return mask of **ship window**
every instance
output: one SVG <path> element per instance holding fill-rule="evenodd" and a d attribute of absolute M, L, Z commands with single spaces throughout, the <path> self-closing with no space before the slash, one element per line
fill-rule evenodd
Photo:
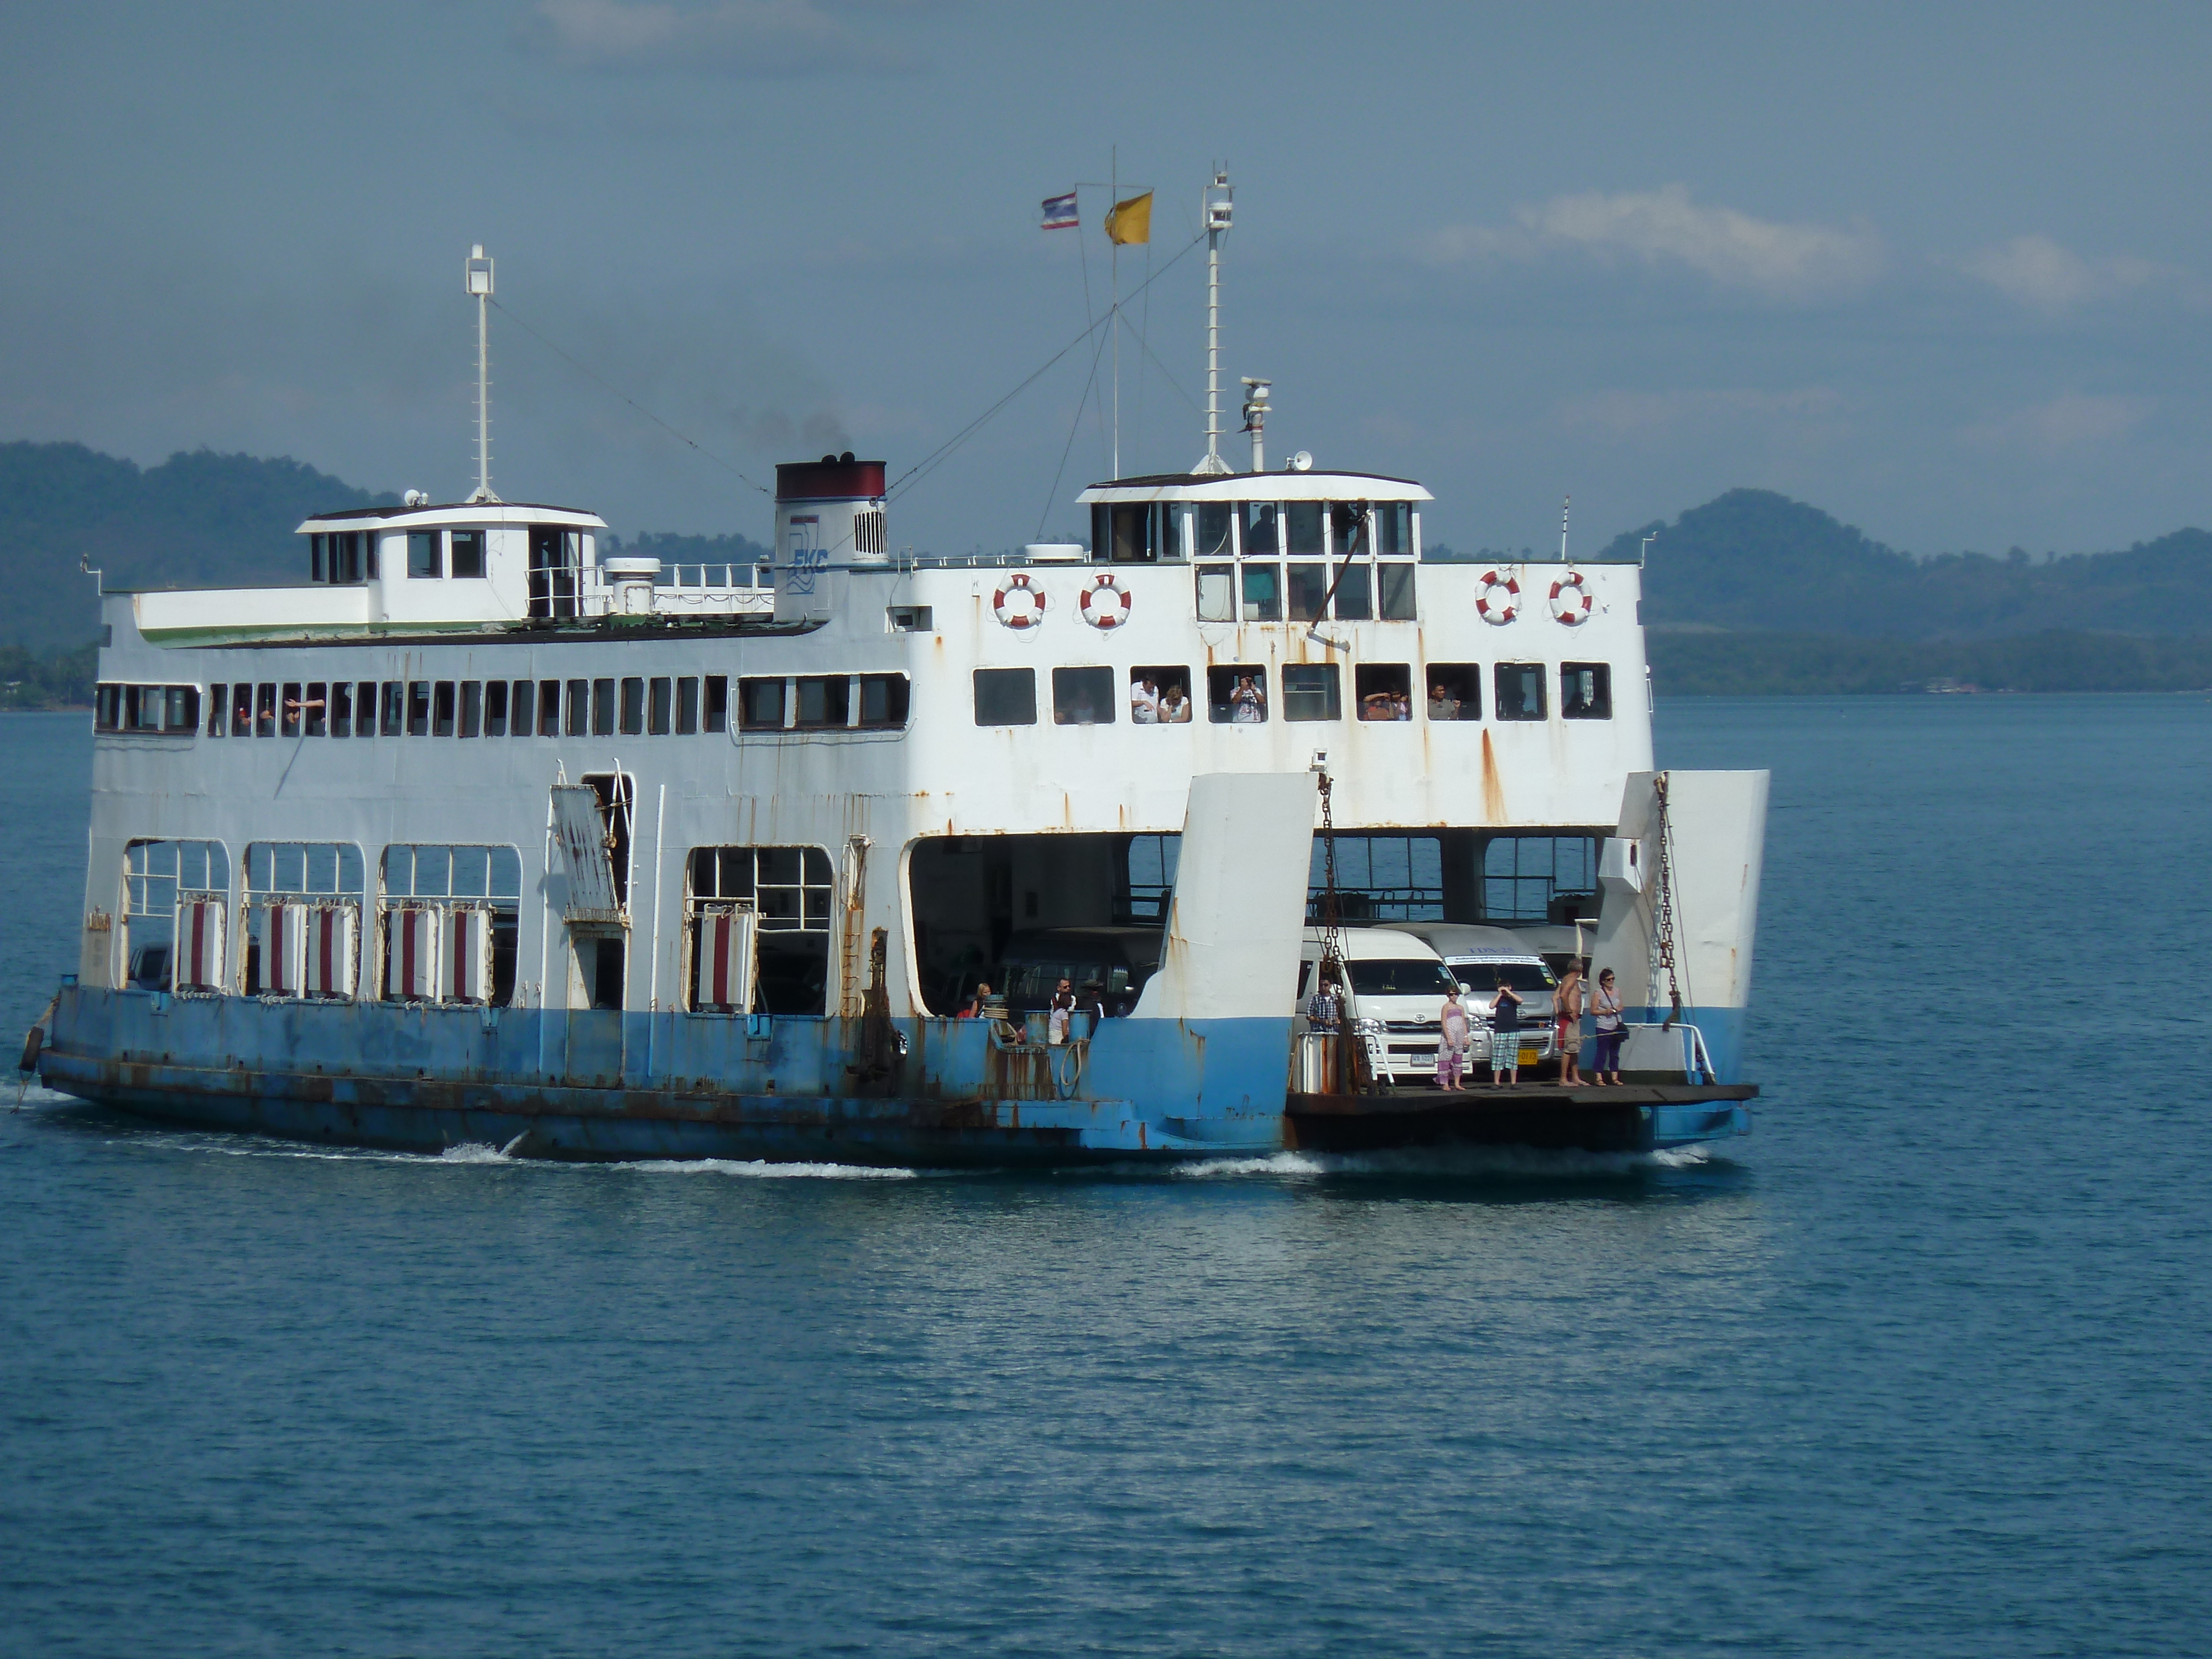
<path fill-rule="evenodd" d="M 483 690 L 482 732 L 487 738 L 507 735 L 510 688 L 507 682 L 495 680 L 484 683 Z"/>
<path fill-rule="evenodd" d="M 1275 622 L 1282 619 L 1279 568 L 1273 563 L 1256 564 L 1247 562 L 1241 567 L 1242 599 L 1242 619 L 1246 622 Z"/>
<path fill-rule="evenodd" d="M 364 886 L 364 861 L 358 848 L 346 843 L 261 843 L 249 844 L 242 860 L 244 888 L 241 984 L 244 994 L 337 1000 L 351 999 L 355 985 L 359 906 Z"/>
<path fill-rule="evenodd" d="M 1364 515 L 1358 504 L 1348 502 L 1328 503 L 1328 515 L 1331 557 L 1338 559 L 1352 557 L 1369 552 L 1364 534 Z"/>
<path fill-rule="evenodd" d="M 329 688 L 328 734 L 336 738 L 345 738 L 352 735 L 353 687 L 349 682 L 331 683 Z"/>
<path fill-rule="evenodd" d="M 1598 841 L 1590 836 L 1494 835 L 1483 843 L 1480 866 L 1483 921 L 1570 922 L 1577 915 L 1595 915 Z"/>
<path fill-rule="evenodd" d="M 483 729 L 485 688 L 482 683 L 471 681 L 459 685 L 459 707 L 457 732 L 461 738 L 475 738 Z"/>
<path fill-rule="evenodd" d="M 228 688 L 223 683 L 209 686 L 207 736 L 219 738 L 226 734 L 228 727 L 227 717 Z M 112 687 L 99 687 L 100 702 L 96 703 L 96 730 L 100 722 L 99 711 Z M 106 723 L 111 728 L 113 724 L 113 715 L 109 714 Z"/>
<path fill-rule="evenodd" d="M 909 707 L 909 681 L 903 674 L 873 674 L 860 676 L 860 702 L 858 725 L 868 728 L 903 728 L 908 720 Z"/>
<path fill-rule="evenodd" d="M 325 580 L 325 535 L 321 532 L 310 534 L 311 551 L 311 581 L 319 583 Z"/>
<path fill-rule="evenodd" d="M 1360 921 L 1442 921 L 1446 915 L 1445 860 L 1442 839 L 1435 836 L 1338 833 L 1334 844 L 1336 909 L 1340 919 Z M 1309 924 L 1322 924 L 1328 899 L 1328 842 L 1317 834 L 1310 853 L 1308 908 Z"/>
<path fill-rule="evenodd" d="M 1563 719 L 1605 720 L 1612 718 L 1609 665 L 1599 663 L 1563 663 L 1560 667 L 1560 713 Z"/>
<path fill-rule="evenodd" d="M 1245 556 L 1271 556 L 1279 552 L 1279 509 L 1276 502 L 1254 502 L 1243 503 L 1242 551 Z"/>
<path fill-rule="evenodd" d="M 405 736 L 415 737 L 428 735 L 430 717 L 430 682 L 408 682 L 405 687 Z"/>
<path fill-rule="evenodd" d="M 556 679 L 538 682 L 538 711 L 537 734 L 542 737 L 559 736 L 562 730 L 562 683 Z"/>
<path fill-rule="evenodd" d="M 404 687 L 402 682 L 382 682 L 380 715 L 380 731 L 382 736 L 399 736 L 404 732 Z"/>
<path fill-rule="evenodd" d="M 1163 503 L 1157 508 L 1159 520 L 1158 556 L 1164 560 L 1181 561 L 1189 556 L 1188 508 L 1181 503 Z"/>
<path fill-rule="evenodd" d="M 486 574 L 485 532 L 480 530 L 451 532 L 450 548 L 451 575 L 454 578 L 482 578 Z"/>
<path fill-rule="evenodd" d="M 703 682 L 703 731 L 711 733 L 719 733 L 726 730 L 728 709 L 728 678 L 723 676 L 708 676 Z"/>
<path fill-rule="evenodd" d="M 1234 513 L 1232 504 L 1225 502 L 1201 502 L 1195 510 L 1196 532 L 1195 556 L 1201 559 L 1228 559 L 1234 556 L 1233 533 Z"/>
<path fill-rule="evenodd" d="M 1286 550 L 1294 556 L 1312 556 L 1325 553 L 1323 538 L 1323 504 L 1317 501 L 1294 501 L 1286 504 L 1284 511 Z"/>
<path fill-rule="evenodd" d="M 198 686 L 137 686 L 107 683 L 95 688 L 95 730 L 196 735 L 199 724 L 201 693 Z M 221 735 L 222 686 L 213 687 L 210 728 L 212 734 Z"/>
<path fill-rule="evenodd" d="M 1134 724 L 1176 724 L 1189 722 L 1192 717 L 1189 670 L 1182 665 L 1133 667 L 1129 678 L 1131 717 Z"/>
<path fill-rule="evenodd" d="M 1158 558 L 1158 512 L 1152 506 L 1142 504 L 1116 504 L 1110 507 L 1109 559 L 1115 562 L 1152 562 Z"/>
<path fill-rule="evenodd" d="M 975 669 L 973 673 L 975 723 L 979 726 L 1032 725 L 1036 721 L 1036 678 L 1033 668 Z"/>
<path fill-rule="evenodd" d="M 1380 589 L 1380 615 L 1382 620 L 1415 620 L 1415 567 L 1411 564 L 1384 564 L 1377 567 L 1376 574 Z"/>
<path fill-rule="evenodd" d="M 1409 557 L 1413 551 L 1411 531 L 1411 503 L 1401 502 L 1377 502 L 1372 506 L 1370 524 L 1375 553 L 1381 557 Z"/>
<path fill-rule="evenodd" d="M 1546 716 L 1545 672 L 1541 665 L 1499 663 L 1494 666 L 1494 714 L 1498 720 L 1542 720 Z"/>
<path fill-rule="evenodd" d="M 457 687 L 454 682 L 437 682 L 434 685 L 431 735 L 441 737 L 454 737 L 457 728 Z"/>
<path fill-rule="evenodd" d="M 374 532 L 349 532 L 346 538 L 348 560 L 346 581 L 359 581 L 363 572 L 369 580 L 379 580 L 380 571 L 378 546 L 380 538 Z M 351 562 L 357 552 L 362 561 L 357 567 Z"/>
<path fill-rule="evenodd" d="M 124 939 L 125 983 L 143 990 L 221 991 L 223 988 L 222 919 L 228 913 L 229 879 L 227 849 L 220 842 L 205 841 L 140 841 L 129 844 L 125 858 Z M 188 945 L 183 961 L 172 963 L 180 921 L 184 922 Z"/>
<path fill-rule="evenodd" d="M 377 981 L 379 996 L 390 1000 L 504 1006 L 513 1001 L 521 871 L 520 854 L 512 847 L 396 845 L 384 850 Z"/>
<path fill-rule="evenodd" d="M 1288 566 L 1287 613 L 1291 620 L 1315 622 L 1324 616 L 1329 583 L 1329 566 L 1318 562 L 1293 562 Z"/>
<path fill-rule="evenodd" d="M 888 627 L 890 631 L 920 632 L 924 633 L 933 631 L 933 607 L 926 605 L 896 605 L 887 607 Z"/>
<path fill-rule="evenodd" d="M 240 682 L 233 685 L 230 691 L 230 733 L 234 736 L 244 737 L 252 735 L 252 686 Z"/>
<path fill-rule="evenodd" d="M 1371 565 L 1355 557 L 1334 568 L 1337 570 L 1334 610 L 1337 620 L 1368 620 L 1373 617 Z"/>
<path fill-rule="evenodd" d="M 1363 664 L 1355 668 L 1355 690 L 1358 705 L 1358 718 L 1364 721 L 1393 721 L 1412 720 L 1410 667 L 1404 664 Z"/>
<path fill-rule="evenodd" d="M 1235 620 L 1234 597 L 1234 568 L 1229 565 L 1200 566 L 1196 574 L 1196 601 L 1198 619 L 1203 622 L 1231 622 Z"/>
<path fill-rule="evenodd" d="M 531 617 L 562 618 L 575 617 L 577 578 L 581 562 L 580 535 L 552 527 L 532 526 L 529 532 L 528 607 Z"/>
<path fill-rule="evenodd" d="M 672 680 L 666 678 L 654 678 L 649 683 L 647 716 L 647 732 L 650 735 L 667 735 L 671 728 L 672 702 Z"/>
<path fill-rule="evenodd" d="M 311 683 L 307 684 L 301 707 L 303 732 L 308 737 L 324 737 L 328 732 L 329 688 L 325 683 Z"/>
<path fill-rule="evenodd" d="M 1339 666 L 1330 664 L 1285 665 L 1282 669 L 1282 713 L 1285 721 L 1334 720 L 1341 718 Z"/>
<path fill-rule="evenodd" d="M 696 677 L 682 677 L 677 682 L 676 732 L 679 734 L 693 734 L 698 730 L 699 697 L 699 682 Z"/>
<path fill-rule="evenodd" d="M 279 735 L 295 738 L 301 735 L 302 720 L 301 685 L 298 683 L 284 683 L 280 689 L 280 714 Z"/>
<path fill-rule="evenodd" d="M 708 929 L 716 911 L 726 914 L 749 904 L 758 917 L 754 1007 L 773 1014 L 819 1016 L 826 1012 L 830 923 L 834 890 L 833 866 L 827 852 L 814 847 L 711 847 L 693 848 L 690 861 L 690 954 L 688 992 L 693 1009 L 714 1010 L 711 977 L 703 987 L 702 969 L 713 971 L 714 939 Z"/>
<path fill-rule="evenodd" d="M 257 687 L 255 696 L 254 732 L 257 737 L 271 737 L 276 735 L 277 712 L 277 685 L 274 683 L 263 683 Z"/>
<path fill-rule="evenodd" d="M 378 702 L 378 684 L 374 682 L 361 682 L 357 684 L 354 707 L 354 735 L 362 738 L 374 735 Z"/>
<path fill-rule="evenodd" d="M 796 708 L 794 725 L 800 729 L 838 728 L 847 726 L 848 719 L 850 683 L 848 676 L 803 676 L 796 681 Z"/>
<path fill-rule="evenodd" d="M 583 678 L 567 681 L 566 719 L 563 729 L 565 735 L 572 737 L 587 735 L 589 729 L 589 710 L 590 683 Z"/>
<path fill-rule="evenodd" d="M 595 736 L 614 735 L 615 728 L 616 680 L 611 678 L 600 678 L 592 681 L 592 734 Z"/>
<path fill-rule="evenodd" d="M 407 534 L 408 562 L 407 574 L 411 579 L 436 579 L 443 576 L 438 532 L 416 531 Z"/>
<path fill-rule="evenodd" d="M 645 686 L 643 678 L 626 677 L 622 679 L 620 685 L 619 719 L 620 732 L 624 735 L 642 734 L 644 723 Z"/>
<path fill-rule="evenodd" d="M 1053 719 L 1054 725 L 1091 726 L 1114 723 L 1115 702 L 1113 669 L 1103 666 L 1057 668 L 1052 669 Z"/>
<path fill-rule="evenodd" d="M 785 681 L 781 677 L 746 678 L 739 681 L 739 727 L 744 731 L 782 730 L 785 723 Z"/>
<path fill-rule="evenodd" d="M 1430 720 L 1479 721 L 1481 717 L 1481 679 L 1479 664 L 1431 664 L 1427 669 L 1427 709 Z"/>
<path fill-rule="evenodd" d="M 1264 666 L 1255 665 L 1224 665 L 1207 667 L 1209 719 L 1214 723 L 1256 724 L 1267 720 L 1267 674 Z"/>

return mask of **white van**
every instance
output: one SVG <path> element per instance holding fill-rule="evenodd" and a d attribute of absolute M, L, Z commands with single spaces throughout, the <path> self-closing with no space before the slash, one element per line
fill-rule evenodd
<path fill-rule="evenodd" d="M 1441 1031 L 1440 1014 L 1444 998 L 1455 983 L 1440 955 L 1423 939 L 1390 927 L 1346 927 L 1341 932 L 1342 952 L 1350 984 L 1344 988 L 1346 1019 L 1352 1030 L 1362 1036 L 1377 1075 L 1397 1087 L 1434 1081 Z M 1301 951 L 1299 1008 L 1316 986 L 1318 965 L 1323 955 L 1323 931 L 1309 927 Z"/>
<path fill-rule="evenodd" d="M 1487 1027 L 1487 1008 L 1501 987 L 1510 987 L 1521 1000 L 1520 1018 L 1523 1031 L 1519 1060 L 1525 1066 L 1552 1057 L 1556 1053 L 1555 1011 L 1556 976 L 1534 942 L 1520 936 L 1528 931 L 1480 925 L 1408 922 L 1404 930 L 1433 945 L 1460 983 L 1469 991 L 1468 1006 L 1476 1023 Z"/>

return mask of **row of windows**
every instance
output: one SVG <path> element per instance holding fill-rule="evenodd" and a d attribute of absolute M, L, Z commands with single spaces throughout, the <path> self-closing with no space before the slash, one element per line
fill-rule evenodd
<path fill-rule="evenodd" d="M 481 530 L 428 530 L 405 532 L 406 575 L 412 580 L 483 578 L 488 574 L 485 532 Z M 335 532 L 310 533 L 311 580 L 345 585 L 380 578 L 380 536 L 374 532 Z"/>
<path fill-rule="evenodd" d="M 726 731 L 730 715 L 728 676 L 552 680 L 219 683 L 210 687 L 206 731 L 209 737 L 533 736 L 683 735 Z M 908 716 L 908 681 L 902 674 L 747 678 L 740 682 L 741 724 L 744 730 L 902 727 Z M 198 688 L 167 688 L 190 699 L 181 724 L 143 729 L 191 732 L 199 720 Z M 150 696 L 164 688 L 102 687 L 100 690 L 150 694 L 141 700 L 166 720 L 172 706 Z M 139 705 L 118 697 L 117 708 Z"/>
<path fill-rule="evenodd" d="M 1212 723 L 1261 724 L 1271 719 L 1269 672 L 1263 665 L 1211 665 L 1205 670 L 1206 711 Z M 1187 723 L 1194 720 L 1193 678 L 1187 665 L 1134 666 L 1127 672 L 1129 720 L 1138 725 Z M 1105 725 L 1117 720 L 1116 670 L 1098 666 L 1051 669 L 1052 720 L 1056 725 Z M 974 671 L 974 718 L 979 726 L 1034 725 L 1038 718 L 1036 671 L 1025 667 Z M 1338 664 L 1284 665 L 1279 671 L 1280 717 L 1287 721 L 1336 720 L 1344 717 L 1341 675 Z M 1353 669 L 1354 713 L 1362 721 L 1412 720 L 1416 705 L 1410 664 L 1360 664 Z M 1429 664 L 1421 706 L 1431 721 L 1476 721 L 1483 718 L 1481 665 L 1475 664 Z M 1547 670 L 1542 664 L 1499 664 L 1492 665 L 1492 718 L 1503 721 L 1540 721 L 1548 718 Z M 1612 717 L 1609 665 L 1566 662 L 1559 666 L 1559 714 L 1565 719 L 1605 720 Z"/>
<path fill-rule="evenodd" d="M 1417 551 L 1412 505 L 1406 502 L 1358 503 L 1310 501 L 1093 505 L 1093 556 L 1120 562 L 1298 556 L 1340 560 L 1363 557 L 1412 558 Z"/>
<path fill-rule="evenodd" d="M 1414 565 L 1352 562 L 1345 564 L 1255 562 L 1249 560 L 1237 565 L 1200 565 L 1196 571 L 1196 615 L 1200 621 L 1263 623 L 1288 621 L 1416 619 Z"/>
<path fill-rule="evenodd" d="M 233 902 L 227 847 L 210 840 L 134 842 L 125 852 L 124 918 L 127 983 L 142 990 L 297 999 L 506 1005 L 513 1000 L 521 880 L 520 854 L 512 847 L 396 845 L 384 848 L 374 911 L 368 912 L 362 850 L 350 843 L 252 843 L 245 849 L 243 890 Z M 684 984 L 693 1012 L 825 1013 L 834 866 L 819 847 L 696 847 L 687 857 Z M 624 940 L 595 935 L 574 942 L 588 1005 L 619 1008 L 626 1003 Z"/>
<path fill-rule="evenodd" d="M 198 686 L 142 685 L 102 683 L 95 688 L 95 730 L 99 732 L 126 732 L 190 733 L 198 729 L 202 699 Z"/>

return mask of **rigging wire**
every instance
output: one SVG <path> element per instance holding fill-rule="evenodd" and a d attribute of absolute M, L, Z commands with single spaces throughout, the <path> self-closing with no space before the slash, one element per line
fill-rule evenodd
<path fill-rule="evenodd" d="M 1119 317 L 1119 304 L 1103 318 L 1091 323 L 1004 396 L 896 480 L 886 493 L 887 501 L 927 475 L 965 441 L 1097 330 Z M 1146 289 L 1166 276 L 1189 252 L 1204 242 L 1202 234 L 1188 242 L 1143 284 Z"/>
<path fill-rule="evenodd" d="M 495 297 L 489 302 L 520 329 L 593 382 L 686 446 L 763 494 L 771 494 L 769 489 L 750 477 L 734 465 L 709 450 L 647 409 L 544 335 Z"/>
<path fill-rule="evenodd" d="M 1095 344 L 1088 376 L 1072 421 L 1069 434 L 1038 521 L 1036 538 L 1042 540 L 1048 519 L 1083 417 L 1097 381 L 1097 370 L 1103 351 L 1104 340 L 1103 335 Z"/>

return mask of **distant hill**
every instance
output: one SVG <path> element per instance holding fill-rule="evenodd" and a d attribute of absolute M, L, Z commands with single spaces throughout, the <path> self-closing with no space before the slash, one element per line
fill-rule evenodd
<path fill-rule="evenodd" d="M 2186 528 L 2122 551 L 2037 560 L 2018 549 L 2000 558 L 1968 552 L 1919 559 L 1879 544 L 1819 509 L 1770 491 L 1738 489 L 1681 514 L 1671 526 L 1656 521 L 1620 536 L 1606 550 L 1608 556 L 1633 558 L 1641 538 L 1655 531 L 1645 576 L 1643 617 L 1647 626 L 1912 640 L 1989 639 L 2051 632 L 2160 635 L 2212 634 L 2212 532 Z"/>
<path fill-rule="evenodd" d="M 86 557 L 111 588 L 261 583 L 299 580 L 306 574 L 295 526 L 311 514 L 398 501 L 396 495 L 373 495 L 292 460 L 182 451 L 149 470 L 74 443 L 0 443 L 0 573 L 11 600 L 0 617 L 0 643 L 21 643 L 45 651 L 71 647 L 89 638 L 98 627 L 94 583 L 78 568 Z"/>

